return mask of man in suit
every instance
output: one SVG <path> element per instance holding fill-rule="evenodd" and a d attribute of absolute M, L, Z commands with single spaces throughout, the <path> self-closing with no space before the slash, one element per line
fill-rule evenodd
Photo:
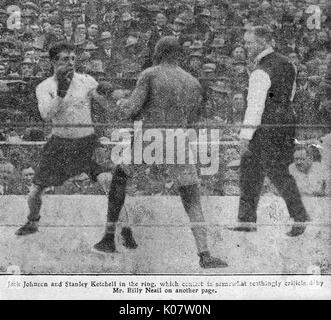
<path fill-rule="evenodd" d="M 249 56 L 254 61 L 255 69 L 250 75 L 247 101 L 248 105 L 245 115 L 244 124 L 252 127 L 243 128 L 240 133 L 241 145 L 240 188 L 241 192 L 238 218 L 240 222 L 246 222 L 255 223 L 257 218 L 256 213 L 258 203 L 265 176 L 267 176 L 276 187 L 286 203 L 290 216 L 296 222 L 287 234 L 289 236 L 299 236 L 306 230 L 303 222 L 308 221 L 309 217 L 302 202 L 296 182 L 289 172 L 289 164 L 293 162 L 293 156 L 295 144 L 295 126 L 288 126 L 295 123 L 295 114 L 291 103 L 294 97 L 296 72 L 292 63 L 285 57 L 275 52 L 271 46 L 272 36 L 269 30 L 263 27 L 256 27 L 245 32 L 245 43 Z M 234 228 L 235 231 L 257 231 L 255 226 L 241 226 Z M 262 125 L 280 125 L 278 127 Z"/>
<path fill-rule="evenodd" d="M 198 80 L 179 67 L 180 57 L 182 53 L 182 48 L 177 39 L 169 36 L 160 39 L 156 46 L 154 57 L 156 65 L 143 71 L 140 75 L 135 89 L 129 99 L 120 101 L 119 106 L 127 112 L 128 119 L 135 120 L 144 118 L 144 124 L 148 123 L 157 127 L 157 123 L 171 123 L 174 127 L 187 128 L 199 119 L 202 106 L 202 88 Z M 183 205 L 191 223 L 199 223 L 191 228 L 197 247 L 200 266 L 204 268 L 218 268 L 228 266 L 223 260 L 211 256 L 207 244 L 207 230 L 203 225 L 199 224 L 204 222 L 199 193 L 199 182 L 195 165 L 187 162 L 183 164 L 176 164 L 174 160 L 172 165 L 167 166 L 167 175 L 170 176 L 181 197 Z M 115 171 L 110 189 L 106 231 L 101 241 L 94 246 L 96 250 L 110 253 L 116 251 L 115 242 L 115 232 L 120 212 L 124 204 L 126 191 L 126 186 L 129 175 L 122 166 L 118 166 Z M 161 164 L 157 164 L 161 169 L 165 167 L 165 161 Z M 185 155 L 189 153 L 191 149 L 187 148 Z"/>
<path fill-rule="evenodd" d="M 152 60 L 155 46 L 158 41 L 163 37 L 165 36 L 169 36 L 172 32 L 172 30 L 168 27 L 167 22 L 167 17 L 162 13 L 158 13 L 155 18 L 155 25 L 152 30 L 150 37 L 147 44 L 148 49 L 148 53 L 144 64 L 142 69 L 145 69 L 151 66 L 152 66 L 153 62 Z"/>

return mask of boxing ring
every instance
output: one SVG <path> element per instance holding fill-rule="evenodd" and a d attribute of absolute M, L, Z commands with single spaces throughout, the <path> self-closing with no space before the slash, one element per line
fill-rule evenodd
<path fill-rule="evenodd" d="M 303 236 L 290 238 L 285 235 L 292 225 L 283 199 L 275 195 L 268 194 L 261 197 L 257 213 L 257 233 L 231 232 L 228 228 L 236 226 L 239 196 L 202 196 L 203 211 L 208 229 L 208 240 L 211 253 L 223 258 L 229 263 L 228 268 L 205 270 L 199 267 L 194 241 L 190 228 L 190 223 L 178 196 L 143 196 L 127 197 L 125 205 L 126 213 L 121 213 L 121 224 L 131 226 L 138 245 L 136 251 L 124 248 L 117 234 L 118 252 L 111 254 L 103 254 L 92 251 L 93 244 L 103 235 L 107 208 L 107 197 L 100 195 L 44 195 L 39 233 L 18 238 L 13 232 L 25 221 L 27 210 L 27 196 L 7 195 L 0 196 L 0 272 L 4 273 L 13 268 L 17 268 L 24 274 L 161 274 L 183 273 L 196 274 L 212 273 L 217 274 L 288 274 L 331 273 L 331 202 L 329 197 L 302 197 L 311 219 Z M 32 144 L 41 145 L 45 142 L 21 142 L 22 146 Z M 237 145 L 236 141 L 221 141 L 220 144 Z M 12 146 L 16 143 L 2 142 L 1 144 Z M 118 123 L 116 127 L 127 127 Z M 106 124 L 95 124 L 101 126 Z"/>

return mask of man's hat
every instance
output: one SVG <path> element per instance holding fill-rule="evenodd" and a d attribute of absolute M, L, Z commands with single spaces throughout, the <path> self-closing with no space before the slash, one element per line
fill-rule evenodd
<path fill-rule="evenodd" d="M 85 46 L 84 45 L 83 50 L 88 51 L 93 51 L 98 49 L 98 48 L 94 43 L 89 41 L 90 42 L 87 42 Z"/>
<path fill-rule="evenodd" d="M 210 46 L 210 47 L 215 48 L 217 48 L 224 47 L 225 43 L 225 40 L 222 38 L 214 38 L 214 39 L 211 45 Z"/>
<path fill-rule="evenodd" d="M 37 16 L 37 13 L 29 12 L 22 12 L 21 16 L 24 18 L 26 18 L 31 17 L 29 18 L 33 17 L 32 18 Z"/>
<path fill-rule="evenodd" d="M 194 40 L 193 44 L 190 46 L 190 49 L 193 50 L 198 50 L 203 48 L 203 44 L 202 41 L 198 40 Z"/>
<path fill-rule="evenodd" d="M 39 50 L 42 51 L 44 47 L 42 42 L 40 41 L 35 41 L 33 44 L 33 49 Z"/>
<path fill-rule="evenodd" d="M 86 44 L 86 40 L 85 39 L 81 39 L 79 40 L 74 42 L 74 46 L 81 47 L 82 47 Z"/>
<path fill-rule="evenodd" d="M 271 5 L 268 1 L 264 0 L 261 5 L 260 8 L 264 10 L 266 10 L 270 8 L 271 6 Z"/>
<path fill-rule="evenodd" d="M 35 64 L 31 58 L 24 58 L 24 59 L 21 64 L 22 65 L 26 65 L 24 64 L 30 65 L 34 65 Z"/>
<path fill-rule="evenodd" d="M 10 51 L 9 56 L 8 54 L 10 60 L 13 61 L 17 61 L 21 60 L 21 52 L 17 50 L 15 50 L 11 52 Z"/>
<path fill-rule="evenodd" d="M 221 54 L 217 56 L 219 57 L 217 58 L 231 59 L 228 55 L 223 54 Z"/>
<path fill-rule="evenodd" d="M 183 47 L 189 48 L 191 45 L 192 44 L 191 41 L 186 41 L 183 43 Z"/>
<path fill-rule="evenodd" d="M 209 10 L 207 9 L 203 9 L 201 13 L 200 12 L 200 16 L 209 17 L 211 16 L 211 14 Z"/>
<path fill-rule="evenodd" d="M 309 82 L 315 85 L 319 85 L 322 80 L 322 77 L 321 77 L 317 75 L 313 75 L 308 77 L 308 82 Z"/>
<path fill-rule="evenodd" d="M 35 3 L 28 1 L 30 2 L 25 2 L 22 4 L 22 8 L 29 8 L 35 11 L 35 12 L 39 12 L 39 8 L 38 5 L 35 4 Z"/>
<path fill-rule="evenodd" d="M 202 67 L 202 71 L 205 72 L 215 72 L 216 70 L 216 64 L 212 63 L 206 63 L 208 64 L 204 64 Z"/>
<path fill-rule="evenodd" d="M 206 56 L 206 61 L 213 63 L 217 63 L 217 58 L 214 56 L 216 55 L 210 54 Z"/>
<path fill-rule="evenodd" d="M 221 81 L 219 80 L 214 84 L 209 87 L 210 89 L 216 92 L 223 93 L 229 93 L 229 89 L 228 89 L 226 84 L 225 81 Z"/>
<path fill-rule="evenodd" d="M 118 2 L 118 6 L 122 7 L 129 6 L 132 4 L 127 0 L 122 0 L 122 2 L 121 0 L 119 4 Z"/>
<path fill-rule="evenodd" d="M 40 57 L 41 58 L 45 58 L 43 59 L 48 58 L 49 58 L 49 53 L 47 52 L 41 52 Z"/>
<path fill-rule="evenodd" d="M 8 78 L 14 79 L 22 77 L 16 72 L 8 74 Z"/>
<path fill-rule="evenodd" d="M 160 6 L 156 4 L 152 4 L 147 6 L 148 11 L 153 12 L 160 12 L 161 10 L 160 11 Z"/>
<path fill-rule="evenodd" d="M 100 37 L 99 40 L 100 41 L 102 41 L 107 40 L 112 38 L 112 36 L 110 32 L 109 31 L 105 31 L 103 32 L 102 32 Z"/>
<path fill-rule="evenodd" d="M 239 168 L 240 166 L 240 159 L 236 159 L 231 161 L 227 164 L 228 169 L 229 168 Z"/>
<path fill-rule="evenodd" d="M 129 21 L 133 20 L 133 18 L 130 13 L 126 12 L 125 11 L 122 15 L 122 21 Z"/>
<path fill-rule="evenodd" d="M 129 47 L 133 45 L 136 45 L 138 43 L 138 39 L 135 37 L 131 36 L 130 35 L 127 39 L 125 47 Z"/>
<path fill-rule="evenodd" d="M 184 21 L 184 19 L 180 17 L 176 17 L 174 21 L 174 24 L 179 24 L 186 25 L 186 21 Z"/>
<path fill-rule="evenodd" d="M 203 56 L 203 54 L 199 51 L 195 51 L 193 52 L 189 55 L 190 59 L 191 57 L 195 57 L 202 58 Z"/>
<path fill-rule="evenodd" d="M 229 77 L 221 76 L 220 75 L 217 79 L 220 81 L 227 83 L 229 83 L 231 80 Z"/>
<path fill-rule="evenodd" d="M 52 1 L 48 0 L 42 0 L 41 2 L 41 6 L 47 3 L 51 5 L 52 5 Z"/>

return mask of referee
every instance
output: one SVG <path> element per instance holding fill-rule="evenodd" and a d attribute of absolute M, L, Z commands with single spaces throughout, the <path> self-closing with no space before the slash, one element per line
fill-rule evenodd
<path fill-rule="evenodd" d="M 267 175 L 275 186 L 286 203 L 290 216 L 296 222 L 303 222 L 308 221 L 309 217 L 302 202 L 295 180 L 289 173 L 289 164 L 293 162 L 293 156 L 295 144 L 295 127 L 288 124 L 295 124 L 295 114 L 291 104 L 295 93 L 296 70 L 292 63 L 285 57 L 275 52 L 271 46 L 272 36 L 269 30 L 263 27 L 255 27 L 246 32 L 244 38 L 249 57 L 254 61 L 255 69 L 250 75 L 247 101 L 248 105 L 245 115 L 244 125 L 250 125 L 255 128 L 243 128 L 240 133 L 241 156 L 240 171 L 240 201 L 238 218 L 240 222 L 256 223 L 257 217 L 256 212 L 264 179 Z M 305 224 L 295 223 L 287 234 L 292 237 L 301 235 L 305 230 Z M 256 231 L 256 226 L 239 226 L 231 230 L 248 232 Z M 262 125 L 280 125 L 275 127 Z"/>

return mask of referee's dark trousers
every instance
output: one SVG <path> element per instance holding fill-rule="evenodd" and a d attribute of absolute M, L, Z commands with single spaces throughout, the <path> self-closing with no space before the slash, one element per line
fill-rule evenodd
<path fill-rule="evenodd" d="M 271 84 L 266 96 L 265 105 L 262 115 L 261 124 L 254 133 L 249 145 L 249 152 L 242 155 L 240 171 L 240 186 L 241 192 L 239 210 L 239 221 L 246 222 L 256 222 L 257 217 L 256 214 L 258 203 L 265 176 L 267 176 L 278 190 L 285 201 L 291 218 L 298 222 L 303 222 L 309 220 L 308 215 L 304 207 L 296 182 L 289 172 L 289 165 L 294 161 L 293 156 L 295 144 L 295 113 L 291 102 L 295 91 L 295 76 L 296 72 L 294 67 L 287 58 L 275 52 L 272 52 L 259 59 L 256 69 L 262 70 L 269 76 Z"/>
<path fill-rule="evenodd" d="M 249 152 L 242 155 L 240 169 L 240 188 L 241 192 L 240 196 L 239 213 L 238 218 L 240 222 L 256 222 L 257 218 L 257 208 L 264 180 L 267 175 L 285 201 L 291 218 L 298 222 L 303 222 L 308 220 L 308 216 L 302 201 L 296 182 L 289 172 L 288 165 L 293 162 L 294 142 L 294 128 L 258 128 L 249 144 Z"/>

